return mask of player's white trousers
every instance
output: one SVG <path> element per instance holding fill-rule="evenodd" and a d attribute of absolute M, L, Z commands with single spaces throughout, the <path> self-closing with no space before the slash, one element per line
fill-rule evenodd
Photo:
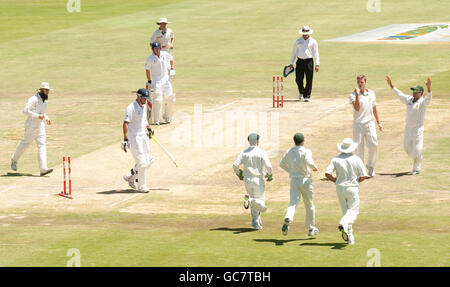
<path fill-rule="evenodd" d="M 340 221 L 340 225 L 352 225 L 355 221 L 359 212 L 359 187 L 351 186 L 353 187 L 346 187 L 337 185 L 336 188 L 338 200 L 340 204 L 343 216 Z"/>
<path fill-rule="evenodd" d="M 303 195 L 303 200 L 306 214 L 305 219 L 305 227 L 308 229 L 315 227 L 315 208 L 313 202 L 313 187 L 311 178 L 295 177 L 297 178 L 291 178 L 290 189 L 290 201 L 289 206 L 286 213 L 285 218 L 288 218 L 291 223 L 293 220 L 297 205 Z"/>
<path fill-rule="evenodd" d="M 46 135 L 45 126 L 43 122 L 38 125 L 32 125 L 30 124 L 25 126 L 25 131 L 24 138 L 20 142 L 17 147 L 15 152 L 12 157 L 13 161 L 18 161 L 25 151 L 33 141 L 36 141 L 38 152 L 37 154 L 39 167 L 41 172 L 47 171 L 47 162 L 46 139 Z"/>
<path fill-rule="evenodd" d="M 365 124 L 355 123 L 353 125 L 353 141 L 358 143 L 358 147 L 356 151 L 356 155 L 357 155 L 364 161 L 364 145 L 366 144 L 368 148 L 368 156 L 366 164 L 370 167 L 375 167 L 377 159 L 378 153 L 378 143 L 375 122 L 372 120 Z"/>
<path fill-rule="evenodd" d="M 149 142 L 149 137 L 144 133 L 139 134 L 131 136 L 129 138 L 130 149 L 136 164 L 134 169 L 137 170 L 136 179 L 137 177 L 137 188 L 141 189 L 146 187 L 146 171 L 147 167 L 151 164 L 152 160 L 150 155 Z"/>
<path fill-rule="evenodd" d="M 244 180 L 245 187 L 247 192 L 251 199 L 250 199 L 249 203 L 251 210 L 252 222 L 252 226 L 256 228 L 261 228 L 262 226 L 261 213 L 266 211 L 267 209 L 265 205 L 265 183 L 263 177 L 245 177 Z"/>
<path fill-rule="evenodd" d="M 152 110 L 154 122 L 161 122 L 161 111 L 164 98 L 165 100 L 165 106 L 164 119 L 167 120 L 172 116 L 174 104 L 175 104 L 175 98 L 170 80 L 164 82 L 156 82 L 154 85 L 153 109 Z"/>
<path fill-rule="evenodd" d="M 404 137 L 404 149 L 409 156 L 414 160 L 413 165 L 413 170 L 420 171 L 422 158 L 423 140 L 424 126 L 419 127 L 412 127 L 414 128 L 407 127 L 405 128 Z"/>

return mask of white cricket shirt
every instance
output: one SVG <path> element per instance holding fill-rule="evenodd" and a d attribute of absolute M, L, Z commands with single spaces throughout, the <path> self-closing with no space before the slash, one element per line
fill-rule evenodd
<path fill-rule="evenodd" d="M 170 67 L 170 63 L 173 59 L 172 55 L 167 52 L 161 50 L 160 57 L 156 56 L 155 54 L 151 54 L 146 60 L 145 69 L 150 70 L 152 82 L 161 82 L 165 83 L 170 79 L 169 74 Z"/>
<path fill-rule="evenodd" d="M 372 90 L 368 89 L 368 91 L 359 94 L 360 109 L 357 111 L 353 107 L 353 111 L 354 123 L 359 123 L 364 124 L 373 120 L 374 118 L 373 111 L 373 107 L 376 106 L 376 98 L 375 94 Z M 351 104 L 356 100 L 356 96 L 354 92 L 352 92 L 349 97 L 350 104 Z"/>
<path fill-rule="evenodd" d="M 134 136 L 142 134 L 146 132 L 146 127 L 149 125 L 147 119 L 147 110 L 146 105 L 140 106 L 136 100 L 127 107 L 125 116 L 124 121 L 129 123 L 128 128 L 128 132 L 129 136 Z"/>
<path fill-rule="evenodd" d="M 365 176 L 368 176 L 364 165 L 361 159 L 356 155 L 352 153 L 342 153 L 332 159 L 329 165 L 326 170 L 326 173 L 332 175 L 335 170 L 336 172 L 336 185 L 347 187 L 352 186 L 358 186 L 358 178 Z"/>
<path fill-rule="evenodd" d="M 44 102 L 40 96 L 38 92 L 35 95 L 29 98 L 26 105 L 23 110 L 23 113 L 27 115 L 26 125 L 29 126 L 38 126 L 44 123 L 43 120 L 39 119 L 39 115 L 42 114 L 44 115 L 46 111 L 47 104 L 47 100 Z"/>
<path fill-rule="evenodd" d="M 162 51 L 166 51 L 169 52 L 170 48 L 170 40 L 174 37 L 174 33 L 173 32 L 170 28 L 166 28 L 166 32 L 162 32 L 159 28 L 152 34 L 150 41 L 150 43 L 159 42 L 162 44 L 165 44 L 168 45 L 164 48 L 162 48 Z"/>
<path fill-rule="evenodd" d="M 412 128 L 416 127 L 420 127 L 424 126 L 425 116 L 426 110 L 431 101 L 432 97 L 432 93 L 427 93 L 427 97 L 422 97 L 415 102 L 413 102 L 414 98 L 413 96 L 403 94 L 400 90 L 394 87 L 393 90 L 396 94 L 402 103 L 406 104 L 406 127 Z"/>
<path fill-rule="evenodd" d="M 236 174 L 239 175 L 239 167 L 242 163 L 244 165 L 243 174 L 245 178 L 254 177 L 264 177 L 264 169 L 268 174 L 272 174 L 272 166 L 266 152 L 258 147 L 256 146 L 250 146 L 245 150 L 241 152 L 236 160 L 233 165 L 233 168 Z"/>
<path fill-rule="evenodd" d="M 311 169 L 315 169 L 316 166 L 312 158 L 312 151 L 302 146 L 294 146 L 287 151 L 284 155 L 280 162 L 280 167 L 289 173 L 290 178 L 297 178 L 301 177 L 303 178 L 311 176 Z"/>
<path fill-rule="evenodd" d="M 319 65 L 319 52 L 318 45 L 317 41 L 310 36 L 307 40 L 304 40 L 303 37 L 298 38 L 294 44 L 294 45 L 291 56 L 290 62 L 291 66 L 297 58 L 303 59 L 314 58 L 315 64 L 315 65 Z"/>

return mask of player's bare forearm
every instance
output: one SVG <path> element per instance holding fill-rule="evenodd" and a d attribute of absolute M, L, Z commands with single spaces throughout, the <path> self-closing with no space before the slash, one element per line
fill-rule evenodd
<path fill-rule="evenodd" d="M 375 105 L 373 108 L 373 113 L 376 120 L 376 122 L 381 132 L 383 129 L 383 127 L 379 118 L 378 111 L 377 112 L 377 108 Z"/>
<path fill-rule="evenodd" d="M 359 184 L 360 183 L 365 180 L 369 178 L 370 177 L 364 176 L 359 178 L 358 179 Z"/>
<path fill-rule="evenodd" d="M 358 111 L 360 110 L 360 106 L 359 93 L 360 92 L 358 88 L 355 88 L 354 92 L 355 94 L 355 101 L 353 103 L 354 108 L 357 112 Z"/>
<path fill-rule="evenodd" d="M 171 60 L 170 63 L 172 71 L 174 68 L 174 60 Z"/>
<path fill-rule="evenodd" d="M 325 173 L 326 178 L 334 183 L 336 182 L 336 178 L 331 175 L 332 174 Z"/>
<path fill-rule="evenodd" d="M 123 125 L 123 133 L 124 139 L 128 139 L 128 122 L 124 122 Z"/>

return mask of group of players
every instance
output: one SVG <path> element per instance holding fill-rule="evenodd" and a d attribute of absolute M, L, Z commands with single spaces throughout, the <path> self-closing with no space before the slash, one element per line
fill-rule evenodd
<path fill-rule="evenodd" d="M 150 127 L 151 122 L 158 126 L 161 122 L 161 110 L 165 99 L 165 108 L 162 117 L 167 125 L 171 122 L 175 100 L 171 80 L 175 74 L 173 57 L 170 52 L 174 46 L 174 34 L 167 26 L 168 22 L 166 18 L 162 18 L 156 23 L 160 26 L 153 34 L 150 41 L 152 52 L 145 63 L 147 86 L 136 91 L 137 98 L 127 107 L 123 127 L 124 139 L 120 146 L 126 153 L 129 148 L 136 162 L 131 171 L 123 177 L 133 189 L 143 192 L 149 191 L 146 185 L 146 169 L 154 162 L 154 157 L 150 155 L 149 142 L 154 132 Z M 356 219 L 359 211 L 359 183 L 368 178 L 375 176 L 375 167 L 378 145 L 376 124 L 381 132 L 383 128 L 376 107 L 376 97 L 374 92 L 366 87 L 367 77 L 360 74 L 357 78 L 357 86 L 349 97 L 353 110 L 353 139 L 347 137 L 338 145 L 339 155 L 332 159 L 324 175 L 336 185 L 337 194 L 343 215 L 339 224 L 339 229 L 344 240 L 351 244 L 355 244 L 352 226 Z M 313 187 L 310 172 L 318 170 L 312 158 L 312 152 L 304 147 L 304 134 L 298 133 L 293 137 L 295 145 L 286 152 L 280 162 L 280 167 L 289 173 L 291 179 L 290 188 L 290 203 L 283 222 L 282 233 L 286 236 L 294 216 L 296 207 L 303 195 L 306 212 L 305 223 L 309 236 L 316 236 L 319 231 L 315 224 L 315 210 L 313 202 Z M 261 212 L 266 212 L 264 175 L 268 182 L 272 180 L 272 166 L 266 153 L 258 147 L 260 135 L 253 133 L 248 136 L 250 146 L 240 153 L 233 165 L 234 171 L 239 178 L 244 181 L 247 192 L 244 199 L 244 208 L 251 207 L 252 227 L 258 230 L 262 228 Z M 426 82 L 427 96 L 423 97 L 424 89 L 421 85 L 411 88 L 413 96 L 405 95 L 393 85 L 388 75 L 386 79 L 389 86 L 406 107 L 406 123 L 404 135 L 404 149 L 413 160 L 412 174 L 419 174 L 421 169 L 425 112 L 432 99 L 430 77 Z M 38 160 L 41 177 L 54 171 L 47 167 L 46 140 L 45 124 L 52 124 L 46 113 L 47 101 L 51 88 L 47 82 L 42 82 L 38 92 L 28 100 L 23 112 L 27 115 L 24 138 L 20 142 L 11 158 L 11 170 L 18 171 L 18 161 L 31 142 L 36 141 L 38 148 Z M 317 57 L 316 73 L 318 69 L 318 49 L 309 36 L 313 32 L 307 25 L 298 32 L 303 36 L 295 43 L 290 66 L 298 56 L 296 73 L 299 77 L 304 62 L 303 55 Z M 303 76 L 301 76 L 300 96 L 309 101 L 313 77 L 307 77 L 308 88 L 303 88 Z M 368 146 L 368 161 L 364 167 L 364 145 Z M 151 102 L 150 94 L 152 90 L 154 96 Z M 309 63 L 308 68 L 314 64 Z"/>

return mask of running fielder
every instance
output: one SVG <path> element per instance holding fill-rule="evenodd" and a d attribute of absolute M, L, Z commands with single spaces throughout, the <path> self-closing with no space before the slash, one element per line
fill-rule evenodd
<path fill-rule="evenodd" d="M 352 226 L 356 219 L 359 212 L 359 183 L 366 179 L 368 176 L 362 160 L 358 156 L 353 154 L 353 151 L 357 148 L 358 144 L 353 142 L 351 138 L 345 138 L 342 142 L 337 144 L 338 150 L 342 153 L 332 159 L 326 170 L 325 176 L 336 185 L 337 196 L 340 204 L 343 216 L 340 221 L 338 229 L 340 230 L 343 239 L 349 244 L 353 245 L 355 240 L 354 238 Z M 335 170 L 336 172 L 336 178 L 332 175 Z"/>
<path fill-rule="evenodd" d="M 52 123 L 46 114 L 46 110 L 49 93 L 52 90 L 47 82 L 42 82 L 40 88 L 36 94 L 28 99 L 27 104 L 22 112 L 28 116 L 25 125 L 25 132 L 24 137 L 18 145 L 15 152 L 12 156 L 11 161 L 11 169 L 17 172 L 17 162 L 31 143 L 32 141 L 36 141 L 38 149 L 38 160 L 40 171 L 40 176 L 48 175 L 54 170 L 47 168 L 46 134 L 45 123 L 49 125 Z"/>
<path fill-rule="evenodd" d="M 291 181 L 290 184 L 290 202 L 285 217 L 284 223 L 282 227 L 282 235 L 288 235 L 289 227 L 293 220 L 296 208 L 302 196 L 303 198 L 306 214 L 305 221 L 305 226 L 308 230 L 308 236 L 313 236 L 318 234 L 319 230 L 315 226 L 315 208 L 313 202 L 313 188 L 311 176 L 311 171 L 317 171 L 317 168 L 312 158 L 312 152 L 304 147 L 304 135 L 301 133 L 296 133 L 293 138 L 295 145 L 286 152 L 280 162 L 280 167 L 289 173 Z"/>
<path fill-rule="evenodd" d="M 244 206 L 246 209 L 251 206 L 252 226 L 256 231 L 262 228 L 261 213 L 266 211 L 267 209 L 265 205 L 265 191 L 264 174 L 266 174 L 267 181 L 272 181 L 272 166 L 266 152 L 258 147 L 259 143 L 259 134 L 253 133 L 248 136 L 248 140 L 250 145 L 248 148 L 241 152 L 236 160 L 233 164 L 233 170 L 240 180 L 244 180 L 245 187 L 248 194 L 244 197 Z M 243 165 L 243 170 L 239 167 Z"/>
<path fill-rule="evenodd" d="M 172 55 L 165 51 L 161 51 L 161 44 L 158 42 L 153 42 L 151 45 L 153 53 L 148 57 L 145 65 L 148 89 L 153 88 L 152 112 L 155 125 L 160 125 L 161 109 L 163 101 L 163 96 L 165 99 L 165 108 L 163 116 L 166 123 L 170 123 L 173 112 L 173 108 L 176 100 L 173 91 L 170 77 L 175 76 L 174 63 Z"/>
<path fill-rule="evenodd" d="M 137 190 L 140 192 L 150 192 L 146 185 L 146 169 L 151 165 L 154 160 L 154 157 L 150 155 L 149 143 L 149 139 L 154 133 L 150 127 L 146 117 L 146 102 L 150 97 L 148 91 L 142 88 L 137 91 L 137 98 L 127 107 L 125 117 L 123 124 L 123 131 L 124 139 L 121 145 L 121 147 L 126 153 L 129 148 L 131 151 L 136 164 L 131 170 L 131 172 L 123 177 L 133 189 L 136 189 L 135 183 L 137 182 Z"/>
<path fill-rule="evenodd" d="M 349 97 L 351 103 L 353 107 L 353 140 L 359 145 L 355 153 L 364 161 L 364 145 L 366 144 L 368 148 L 368 152 L 367 167 L 369 176 L 374 177 L 375 173 L 374 167 L 377 160 L 378 150 L 378 142 L 374 118 L 380 131 L 382 131 L 383 127 L 380 121 L 376 104 L 376 94 L 371 90 L 366 88 L 366 82 L 367 80 L 365 75 L 359 75 L 357 78 L 357 86 Z"/>
<path fill-rule="evenodd" d="M 393 85 L 390 77 L 386 76 L 387 83 L 398 97 L 402 103 L 406 104 L 406 122 L 404 136 L 404 149 L 409 156 L 413 159 L 413 165 L 412 174 L 415 175 L 420 173 L 421 167 L 423 143 L 424 123 L 426 110 L 432 99 L 431 84 L 431 80 L 429 77 L 426 82 L 427 90 L 427 96 L 423 97 L 424 90 L 422 86 L 417 86 L 410 89 L 413 91 L 413 96 L 403 94 L 402 92 Z"/>

